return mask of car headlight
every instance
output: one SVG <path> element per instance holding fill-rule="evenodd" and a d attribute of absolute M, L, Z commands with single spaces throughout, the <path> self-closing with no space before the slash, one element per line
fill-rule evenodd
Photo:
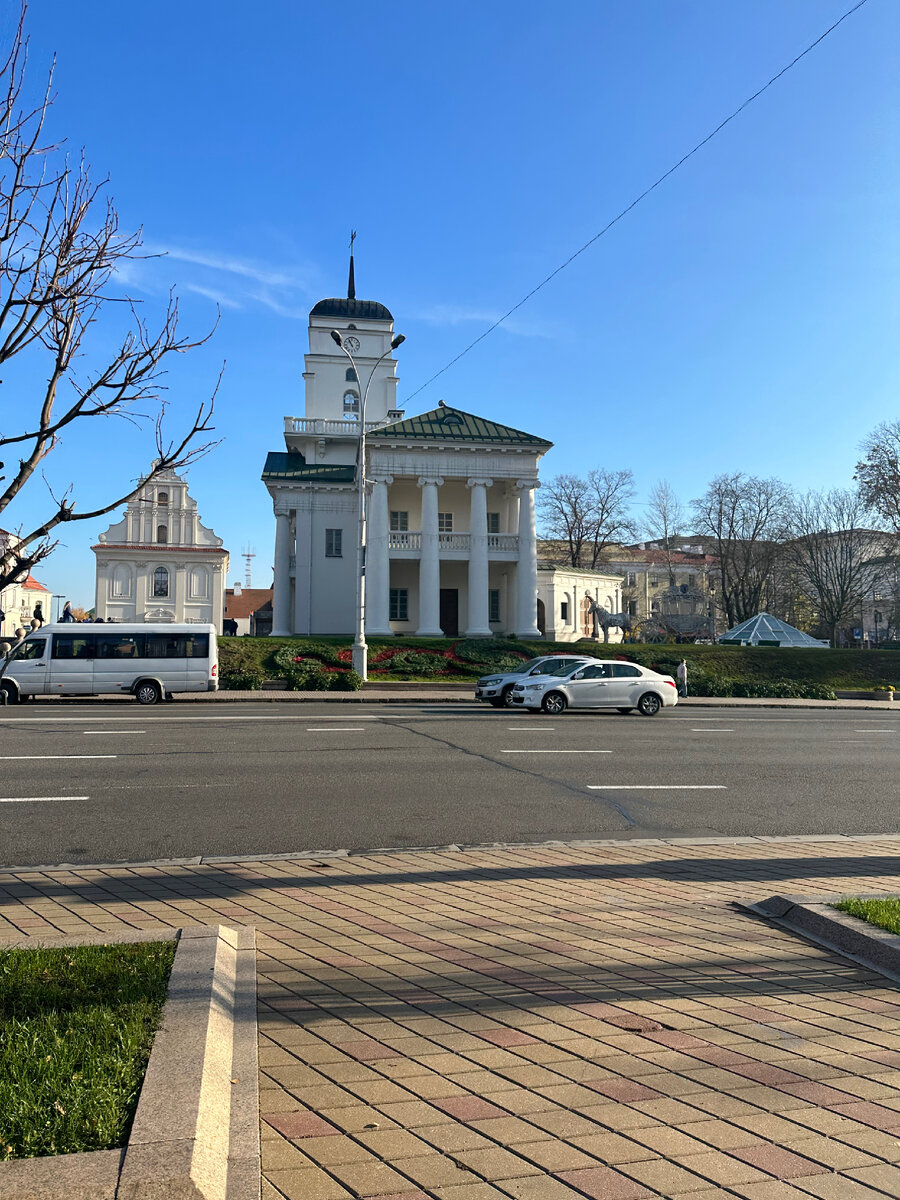
<path fill-rule="evenodd" d="M 523 690 L 536 690 L 541 688 L 546 685 L 543 683 L 532 683 L 528 684 L 522 685 Z"/>
<path fill-rule="evenodd" d="M 479 680 L 478 683 L 481 686 L 490 686 L 498 683 L 501 681 L 501 677 L 487 677 Z"/>

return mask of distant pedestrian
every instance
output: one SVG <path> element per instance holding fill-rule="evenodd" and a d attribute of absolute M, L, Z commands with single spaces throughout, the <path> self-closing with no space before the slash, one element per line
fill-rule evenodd
<path fill-rule="evenodd" d="M 33 612 L 33 619 L 38 622 L 37 628 L 42 626 L 45 620 L 42 608 L 42 602 L 38 601 L 35 606 Z"/>
<path fill-rule="evenodd" d="M 679 697 L 686 698 L 688 694 L 688 670 L 686 660 L 682 659 L 677 668 L 676 675 L 678 686 L 677 688 Z"/>
<path fill-rule="evenodd" d="M 66 600 L 60 620 L 63 623 L 69 623 L 75 621 L 74 615 L 72 611 L 71 603 Z"/>

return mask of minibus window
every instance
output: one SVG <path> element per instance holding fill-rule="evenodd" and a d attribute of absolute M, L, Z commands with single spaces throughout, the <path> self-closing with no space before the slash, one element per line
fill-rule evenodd
<path fill-rule="evenodd" d="M 68 660 L 72 659 L 85 660 L 93 657 L 94 639 L 86 636 L 62 635 L 58 634 L 54 636 L 52 655 L 52 659 L 63 659 Z"/>
<path fill-rule="evenodd" d="M 96 636 L 97 644 L 96 658 L 106 660 L 114 660 L 131 659 L 142 657 L 144 636 L 140 634 L 105 634 Z"/>
<path fill-rule="evenodd" d="M 15 659 L 22 661 L 36 661 L 43 657 L 46 645 L 46 638 L 38 638 L 36 639 L 30 639 L 14 650 L 12 656 Z"/>
<path fill-rule="evenodd" d="M 209 654 L 209 638 L 208 634 L 190 634 L 186 636 L 186 656 L 190 658 L 208 658 Z"/>

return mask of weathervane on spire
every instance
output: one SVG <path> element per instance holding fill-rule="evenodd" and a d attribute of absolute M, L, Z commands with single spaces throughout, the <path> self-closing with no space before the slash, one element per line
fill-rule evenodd
<path fill-rule="evenodd" d="M 354 266 L 353 246 L 357 236 L 356 230 L 351 230 L 349 249 L 350 247 L 350 259 L 348 285 L 348 299 L 355 299 L 355 289 Z"/>

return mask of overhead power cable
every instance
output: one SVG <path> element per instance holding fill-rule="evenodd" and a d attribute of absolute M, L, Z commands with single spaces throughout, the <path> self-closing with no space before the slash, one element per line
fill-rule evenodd
<path fill-rule="evenodd" d="M 447 371 L 502 324 L 611 229 L 727 126 L 733 120 L 795 66 L 846 20 L 866 4 L 869 0 L 860 0 L 853 6 L 721 122 L 717 126 L 614 217 L 597 233 L 559 265 L 515 304 L 439 370 L 403 400 L 405 405 Z"/>

